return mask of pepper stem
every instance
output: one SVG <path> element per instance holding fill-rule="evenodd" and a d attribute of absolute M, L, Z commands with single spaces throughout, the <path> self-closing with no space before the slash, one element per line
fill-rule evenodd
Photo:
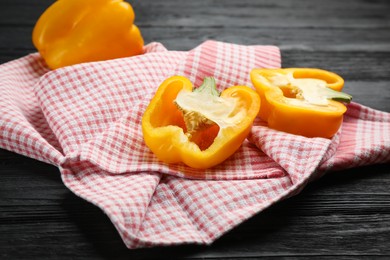
<path fill-rule="evenodd" d="M 327 88 L 327 92 L 329 93 L 326 93 L 327 98 L 330 99 L 337 101 L 346 103 L 350 103 L 352 100 L 352 96 L 346 93 L 337 91 L 330 88 Z"/>
<path fill-rule="evenodd" d="M 212 77 L 205 77 L 203 83 L 197 88 L 192 91 L 195 92 L 212 95 L 215 96 L 220 96 L 220 91 L 219 93 L 216 87 L 216 82 L 214 78 Z"/>

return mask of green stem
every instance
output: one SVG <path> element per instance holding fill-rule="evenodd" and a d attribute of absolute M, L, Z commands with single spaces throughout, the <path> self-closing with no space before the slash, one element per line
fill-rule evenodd
<path fill-rule="evenodd" d="M 216 82 L 214 78 L 212 77 L 205 77 L 203 83 L 197 88 L 192 91 L 195 92 L 212 95 L 215 96 L 220 96 L 220 91 L 219 93 L 216 87 Z"/>
<path fill-rule="evenodd" d="M 325 96 L 329 99 L 331 99 L 337 101 L 346 103 L 350 103 L 352 99 L 352 96 L 346 93 L 337 91 L 330 88 L 326 88 L 326 91 Z"/>

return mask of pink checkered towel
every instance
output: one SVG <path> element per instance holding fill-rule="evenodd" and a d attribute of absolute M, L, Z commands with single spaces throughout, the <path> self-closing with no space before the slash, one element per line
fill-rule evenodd
<path fill-rule="evenodd" d="M 280 54 L 278 48 L 271 46 L 244 46 L 212 41 L 208 41 L 190 51 L 167 51 L 160 43 L 149 43 L 145 55 L 101 62 L 82 64 L 49 71 L 37 53 L 0 65 L 0 147 L 58 166 L 64 183 L 74 193 L 101 208 L 109 217 L 117 229 L 127 247 L 131 248 L 188 243 L 209 244 L 235 226 L 276 202 L 298 193 L 308 182 L 327 171 L 390 161 L 390 114 L 365 107 L 355 103 L 350 104 L 341 130 L 332 140 L 296 136 L 270 129 L 260 120 L 256 121 L 249 137 L 235 154 L 221 165 L 207 170 L 195 170 L 182 165 L 169 165 L 159 162 L 144 144 L 140 124 L 144 110 L 161 82 L 172 75 L 185 75 L 198 86 L 205 76 L 214 76 L 220 89 L 236 85 L 251 85 L 248 74 L 252 68 L 280 67 Z"/>

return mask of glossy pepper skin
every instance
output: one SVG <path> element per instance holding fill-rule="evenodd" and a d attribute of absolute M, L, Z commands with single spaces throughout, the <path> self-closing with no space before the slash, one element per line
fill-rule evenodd
<path fill-rule="evenodd" d="M 32 39 L 34 45 L 46 62 L 50 69 L 54 69 L 70 65 L 86 62 L 106 60 L 142 54 L 144 42 L 139 29 L 133 22 L 135 17 L 134 12 L 130 4 L 121 0 L 57 0 L 40 16 L 33 30 Z"/>
<path fill-rule="evenodd" d="M 142 120 L 142 127 L 145 143 L 157 157 L 160 160 L 166 163 L 177 163 L 181 162 L 193 168 L 204 169 L 212 167 L 221 163 L 234 153 L 241 145 L 247 136 L 251 128 L 252 124 L 260 109 L 260 99 L 256 91 L 246 86 L 234 86 L 226 89 L 220 94 L 220 98 L 236 100 L 234 110 L 230 115 L 233 119 L 239 112 L 241 115 L 237 121 L 232 120 L 231 125 L 226 127 L 213 124 L 205 129 L 199 129 L 189 135 L 185 122 L 183 110 L 178 107 L 175 101 L 180 91 L 193 91 L 193 85 L 187 78 L 180 76 L 174 76 L 167 79 L 161 84 L 152 100 L 144 113 Z"/>
<path fill-rule="evenodd" d="M 295 98 L 284 92 L 278 87 L 272 85 L 270 78 L 278 73 L 286 75 L 290 73 L 297 79 L 319 79 L 326 82 L 326 87 L 336 91 L 341 91 L 344 85 L 344 80 L 339 75 L 325 70 L 310 68 L 287 68 L 285 69 L 253 69 L 250 74 L 251 80 L 261 99 L 262 104 L 259 115 L 263 120 L 268 122 L 269 127 L 278 130 L 298 135 L 309 137 L 316 137 L 331 138 L 337 132 L 341 125 L 343 120 L 343 115 L 346 111 L 346 106 L 341 102 L 332 100 L 328 100 L 329 104 L 326 106 L 308 106 L 300 105 L 299 102 L 293 104 L 288 101 Z"/>

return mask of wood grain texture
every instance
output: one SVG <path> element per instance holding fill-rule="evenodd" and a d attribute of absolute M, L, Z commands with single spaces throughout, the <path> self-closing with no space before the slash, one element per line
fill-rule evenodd
<path fill-rule="evenodd" d="M 308 186 L 298 195 L 275 205 L 229 232 L 210 246 L 189 245 L 133 250 L 126 249 L 110 221 L 99 209 L 72 194 L 63 184 L 56 167 L 0 149 L 0 259 L 148 259 L 152 258 L 227 259 L 253 259 L 261 257 L 316 258 L 342 259 L 390 257 L 390 165 L 374 165 L 330 173 Z M 167 0 L 161 1 L 140 0 L 131 2 L 136 13 L 136 22 L 142 32 L 146 42 L 159 41 L 171 50 L 190 50 L 205 40 L 212 39 L 242 44 L 270 44 L 280 46 L 284 67 L 319 67 L 339 73 L 346 79 L 345 91 L 353 95 L 355 101 L 390 113 L 390 2 L 386 0 L 367 1 L 363 0 L 327 0 L 272 1 L 262 0 L 207 0 L 189 1 Z M 54 1 L 44 0 L 0 0 L 0 62 L 4 63 L 35 51 L 31 42 L 31 32 L 37 17 Z"/>

